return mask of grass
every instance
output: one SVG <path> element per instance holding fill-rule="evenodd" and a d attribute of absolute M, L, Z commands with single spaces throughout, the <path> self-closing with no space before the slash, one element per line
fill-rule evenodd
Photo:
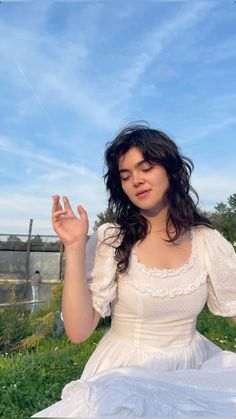
<path fill-rule="evenodd" d="M 77 345 L 70 342 L 64 334 L 59 337 L 53 337 L 49 335 L 42 337 L 36 341 L 35 345 L 21 346 L 13 346 L 9 352 L 5 351 L 0 355 L 0 396 L 1 400 L 0 413 L 0 418 L 29 418 L 32 414 L 45 408 L 60 399 L 62 389 L 66 383 L 79 378 L 88 359 L 91 355 L 99 341 L 108 328 L 108 322 L 101 322 L 97 329 L 87 341 Z M 197 327 L 200 332 L 224 349 L 236 351 L 236 325 L 231 322 L 227 319 L 212 315 L 209 311 L 205 309 L 198 318 Z M 50 306 L 34 313 L 31 319 L 31 327 L 27 327 L 28 332 L 32 330 L 32 324 L 38 323 L 38 321 L 48 315 L 48 311 L 52 306 Z M 34 339 L 35 335 L 28 337 Z"/>
<path fill-rule="evenodd" d="M 91 355 L 100 339 L 104 334 L 107 328 L 103 326 L 98 328 L 88 340 L 78 345 L 73 344 L 64 336 L 56 338 L 47 337 L 40 342 L 36 349 L 32 350 L 26 349 L 10 354 L 3 354 L 0 359 L 0 385 L 1 395 L 0 418 L 18 418 L 22 417 L 26 418 L 56 401 L 60 399 L 60 396 L 63 386 L 68 382 L 79 378 L 87 360 Z"/>
<path fill-rule="evenodd" d="M 213 315 L 206 309 L 204 309 L 198 318 L 197 324 L 197 328 L 199 331 L 201 333 L 224 350 L 228 350 L 231 351 L 236 352 L 236 324 L 229 319 L 218 316 Z"/>

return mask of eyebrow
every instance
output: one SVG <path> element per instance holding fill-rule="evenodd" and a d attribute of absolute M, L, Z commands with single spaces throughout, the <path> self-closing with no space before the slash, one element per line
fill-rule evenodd
<path fill-rule="evenodd" d="M 135 168 L 137 168 L 141 166 L 145 163 L 149 163 L 150 164 L 147 160 L 142 160 L 138 162 L 137 162 L 134 167 Z M 119 172 L 120 174 L 126 172 L 130 172 L 130 170 L 125 168 L 124 169 L 120 169 Z"/>

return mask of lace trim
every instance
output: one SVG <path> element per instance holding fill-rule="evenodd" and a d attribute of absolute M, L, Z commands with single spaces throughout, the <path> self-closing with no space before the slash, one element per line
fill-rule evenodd
<path fill-rule="evenodd" d="M 128 277 L 124 276 L 123 277 L 124 280 L 128 282 L 131 286 L 140 292 L 144 294 L 148 294 L 152 297 L 168 297 L 172 298 L 178 295 L 183 295 L 191 293 L 198 289 L 201 285 L 207 282 L 207 271 L 205 270 L 202 274 L 196 281 L 185 288 L 175 288 L 170 290 L 168 289 L 160 290 L 162 289 L 155 289 L 134 281 Z"/>
<path fill-rule="evenodd" d="M 193 228 L 192 227 L 190 231 L 191 233 L 191 254 L 189 259 L 187 263 L 186 263 L 180 267 L 175 269 L 162 269 L 145 267 L 147 266 L 141 262 L 140 261 L 134 249 L 132 251 L 132 257 L 136 264 L 137 264 L 141 271 L 148 275 L 155 276 L 162 278 L 175 275 L 186 272 L 188 270 L 193 266 L 193 262 L 196 256 L 196 239 L 195 234 L 196 234 Z"/>

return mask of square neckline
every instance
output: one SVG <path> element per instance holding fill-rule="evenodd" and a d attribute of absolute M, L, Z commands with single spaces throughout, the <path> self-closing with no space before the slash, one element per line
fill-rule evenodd
<path fill-rule="evenodd" d="M 190 228 L 191 246 L 191 251 L 190 255 L 188 259 L 184 264 L 179 267 L 175 268 L 164 268 L 150 267 L 146 266 L 143 262 L 141 262 L 134 248 L 133 248 L 131 252 L 132 258 L 135 262 L 138 267 L 145 273 L 153 275 L 159 275 L 164 276 L 175 275 L 184 272 L 192 267 L 194 258 L 195 258 L 196 254 L 196 241 L 195 232 L 193 228 L 193 227 Z"/>

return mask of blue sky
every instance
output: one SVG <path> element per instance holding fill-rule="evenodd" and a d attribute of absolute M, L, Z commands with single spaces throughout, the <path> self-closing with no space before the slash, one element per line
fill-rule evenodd
<path fill-rule="evenodd" d="M 5 1 L 0 2 L 0 187 L 0 233 L 27 233 L 30 217 L 34 219 L 33 234 L 53 234 L 50 222 L 51 195 L 56 193 L 68 195 L 74 207 L 80 202 L 88 210 L 91 232 L 97 213 L 106 209 L 106 197 L 103 181 L 103 153 L 106 142 L 112 139 L 120 128 L 133 121 L 145 120 L 153 127 L 166 131 L 177 143 L 184 154 L 192 158 L 195 168 L 192 183 L 199 194 L 202 209 L 212 209 L 218 201 L 226 201 L 228 196 L 236 191 L 236 143 L 235 139 L 236 119 L 236 5 L 234 1 L 120 1 L 82 1 L 35 2 Z"/>

